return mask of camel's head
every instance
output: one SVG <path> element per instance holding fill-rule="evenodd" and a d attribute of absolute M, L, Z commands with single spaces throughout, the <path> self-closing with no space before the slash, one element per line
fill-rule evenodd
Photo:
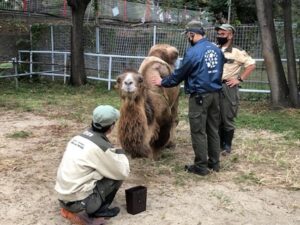
<path fill-rule="evenodd" d="M 176 61 L 179 55 L 177 48 L 168 44 L 157 44 L 153 46 L 152 46 L 148 54 L 148 56 L 155 56 L 162 59 L 170 65 L 173 66 L 175 66 Z"/>
<path fill-rule="evenodd" d="M 145 86 L 144 80 L 141 74 L 140 74 L 135 70 L 126 70 L 124 73 L 120 74 L 117 78 L 117 82 L 115 86 L 118 89 L 120 97 L 123 98 L 135 99 L 139 96 L 143 95 L 144 94 Z"/>

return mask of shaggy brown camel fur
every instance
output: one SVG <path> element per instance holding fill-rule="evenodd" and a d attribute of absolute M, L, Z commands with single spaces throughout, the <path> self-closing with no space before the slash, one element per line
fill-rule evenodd
<path fill-rule="evenodd" d="M 177 110 L 178 106 L 179 87 L 166 89 L 152 85 L 150 81 L 152 76 L 165 76 L 172 72 L 178 55 L 177 49 L 169 45 L 156 45 L 151 48 L 148 56 L 141 65 L 138 72 L 133 70 L 129 70 L 118 76 L 116 87 L 118 88 L 121 99 L 121 115 L 119 120 L 118 135 L 121 145 L 132 157 L 147 157 L 156 159 L 159 158 L 161 149 L 167 146 L 174 146 L 174 139 L 175 128 L 178 122 Z"/>

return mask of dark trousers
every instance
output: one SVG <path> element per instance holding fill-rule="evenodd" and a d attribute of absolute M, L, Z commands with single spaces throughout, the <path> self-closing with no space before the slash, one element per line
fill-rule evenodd
<path fill-rule="evenodd" d="M 93 189 L 93 193 L 86 198 L 80 201 L 68 202 L 59 201 L 61 206 L 69 211 L 77 213 L 78 212 L 85 210 L 87 214 L 92 216 L 95 212 L 100 211 L 108 207 L 112 202 L 118 190 L 122 184 L 123 181 L 119 181 L 106 178 L 102 178 L 104 179 L 97 181 L 95 188 Z"/>
<path fill-rule="evenodd" d="M 190 129 L 193 149 L 195 154 L 195 159 L 194 161 L 195 165 L 201 168 L 207 168 L 208 163 L 212 166 L 219 164 L 220 145 L 220 141 L 218 132 L 219 128 L 220 115 L 219 98 L 219 92 L 212 93 L 202 94 L 202 104 L 197 103 L 197 95 L 192 95 L 189 100 L 189 115 Z"/>
<path fill-rule="evenodd" d="M 222 92 L 220 96 L 220 105 L 221 121 L 220 125 L 222 126 L 219 128 L 225 131 L 231 131 L 235 129 L 234 119 L 237 116 L 239 103 L 239 90 L 238 86 L 232 87 L 230 87 L 223 83 L 222 88 Z"/>

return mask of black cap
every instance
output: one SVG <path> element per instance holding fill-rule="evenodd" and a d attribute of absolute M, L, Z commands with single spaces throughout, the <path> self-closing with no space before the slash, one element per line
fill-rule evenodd
<path fill-rule="evenodd" d="M 203 26 L 202 28 L 202 23 L 199 21 L 190 21 L 185 27 L 185 31 L 181 34 L 186 34 L 187 32 L 191 32 L 203 35 L 205 35 L 205 32 Z"/>

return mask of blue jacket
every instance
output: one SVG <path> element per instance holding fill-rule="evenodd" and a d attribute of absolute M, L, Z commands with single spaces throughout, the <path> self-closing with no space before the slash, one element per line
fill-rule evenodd
<path fill-rule="evenodd" d="M 222 88 L 222 84 L 221 80 L 222 76 L 224 61 L 224 56 L 221 50 L 217 46 L 210 42 L 205 38 L 204 38 L 199 41 L 193 46 L 188 49 L 186 53 L 182 62 L 181 66 L 177 69 L 170 75 L 163 78 L 161 84 L 164 87 L 173 87 L 177 85 L 184 80 L 185 82 L 185 91 L 187 94 L 216 92 Z"/>

